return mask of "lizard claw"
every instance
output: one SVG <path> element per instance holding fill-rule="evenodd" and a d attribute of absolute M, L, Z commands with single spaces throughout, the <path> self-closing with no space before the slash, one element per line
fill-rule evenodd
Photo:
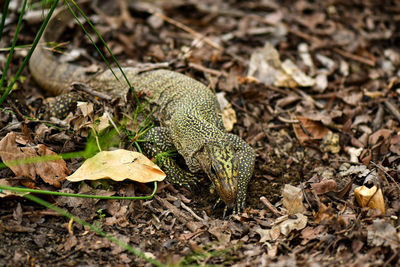
<path fill-rule="evenodd" d="M 221 202 L 221 198 L 218 198 L 214 205 L 213 204 L 213 209 L 217 209 L 216 208 Z"/>

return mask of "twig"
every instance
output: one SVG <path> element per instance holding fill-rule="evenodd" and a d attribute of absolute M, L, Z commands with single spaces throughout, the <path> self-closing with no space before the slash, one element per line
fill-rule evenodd
<path fill-rule="evenodd" d="M 182 207 L 183 208 L 189 212 L 193 217 L 202 222 L 204 220 L 200 217 L 191 209 L 185 204 L 182 201 L 180 204 Z"/>
<path fill-rule="evenodd" d="M 383 167 L 384 166 L 379 165 L 372 161 L 371 162 L 371 163 L 385 173 L 396 186 L 399 190 L 400 192 L 400 187 L 399 185 L 392 176 L 388 173 L 386 171 Z"/>
<path fill-rule="evenodd" d="M 110 101 L 112 100 L 112 98 L 111 96 L 101 92 L 93 90 L 92 88 L 82 83 L 81 83 L 76 82 L 72 83 L 73 88 L 79 91 L 80 90 L 85 91 L 85 92 L 97 97 L 98 97 L 105 100 Z"/>
<path fill-rule="evenodd" d="M 194 36 L 194 37 L 202 40 L 209 45 L 221 51 L 225 50 L 218 44 L 213 41 L 209 38 L 198 32 L 190 28 L 182 23 L 177 21 L 158 12 L 157 11 L 154 15 L 183 30 Z"/>
<path fill-rule="evenodd" d="M 284 215 L 280 212 L 270 203 L 268 199 L 266 199 L 263 195 L 261 198 L 260 196 L 260 201 L 271 211 L 276 215 L 280 216 Z"/>
<path fill-rule="evenodd" d="M 54 211 L 50 210 L 43 210 L 41 211 L 31 211 L 23 212 L 22 215 L 27 216 L 37 216 L 41 215 L 42 216 L 64 216 Z M 13 218 L 14 215 L 13 214 L 9 214 L 1 217 L 2 220 L 9 219 L 9 218 Z"/>
<path fill-rule="evenodd" d="M 337 53 L 343 56 L 344 57 L 348 58 L 352 60 L 357 61 L 364 64 L 374 67 L 375 66 L 375 62 L 371 60 L 364 58 L 363 57 L 352 54 L 337 48 L 332 49 Z"/>
<path fill-rule="evenodd" d="M 183 224 L 187 224 L 188 221 L 190 221 L 190 217 L 180 210 L 175 206 L 169 202 L 165 199 L 161 198 L 156 195 L 155 198 L 159 203 L 170 211 L 171 211 L 178 220 L 180 222 Z"/>
<path fill-rule="evenodd" d="M 227 76 L 227 74 L 223 72 L 216 70 L 205 67 L 199 64 L 190 62 L 189 65 L 191 67 L 200 71 L 211 74 L 217 76 Z"/>

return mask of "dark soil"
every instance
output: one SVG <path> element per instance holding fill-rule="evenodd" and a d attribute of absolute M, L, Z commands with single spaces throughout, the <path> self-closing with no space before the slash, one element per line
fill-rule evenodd
<path fill-rule="evenodd" d="M 39 196 L 136 248 L 164 264 L 247 266 L 342 266 L 394 266 L 400 262 L 400 192 L 399 181 L 400 143 L 400 87 L 399 77 L 400 55 L 400 1 L 300 1 L 198 1 L 128 1 L 127 5 L 114 1 L 94 1 L 87 12 L 121 65 L 168 62 L 171 69 L 195 78 L 218 92 L 224 92 L 236 113 L 238 121 L 232 132 L 246 140 L 257 152 L 254 175 L 249 185 L 247 207 L 242 214 L 222 218 L 223 206 L 214 207 L 217 196 L 204 174 L 198 189 L 191 191 L 161 181 L 155 199 L 142 201 L 80 199 L 76 198 Z M 9 196 L 0 199 L 0 266 L 142 266 L 151 264 L 75 222 L 71 226 L 68 218 L 19 196 Z M 1 138 L 12 132 L 20 134 L 27 142 L 18 146 L 45 145 L 57 154 L 84 150 L 87 146 L 91 123 L 107 110 L 126 131 L 122 137 L 104 138 L 102 149 L 116 148 L 136 149 L 128 132 L 138 130 L 139 124 L 126 121 L 135 112 L 135 100 L 123 105 L 108 102 L 91 95 L 80 93 L 83 100 L 94 104 L 94 114 L 84 120 L 81 111 L 75 109 L 63 125 L 61 121 L 44 122 L 26 119 L 39 117 L 49 96 L 40 89 L 26 68 L 17 87 L 7 99 L 0 114 Z M 277 49 L 281 62 L 288 58 L 309 77 L 326 76 L 327 86 L 317 79 L 314 86 L 278 86 L 247 77 L 251 55 L 264 46 L 268 41 Z M 14 185 L 54 191 L 123 196 L 146 195 L 151 193 L 153 185 L 130 182 L 63 182 L 60 189 L 50 185 L 38 178 L 34 181 L 15 174 L 8 168 L 0 170 L 1 177 Z M 307 226 L 271 238 L 268 231 L 280 223 L 287 212 L 282 203 L 283 189 L 287 183 L 302 189 Z M 67 31 L 58 42 L 68 42 L 66 51 L 77 50 L 81 56 L 76 59 L 80 64 L 104 66 L 102 59 L 77 25 Z M 353 190 L 363 185 L 382 189 L 385 211 L 360 206 Z M 17 45 L 31 44 L 41 23 L 32 18 L 23 22 Z M 9 47 L 15 32 L 19 13 L 11 8 L 1 42 L 1 47 Z M 21 64 L 28 50 L 16 50 L 8 75 L 10 80 Z M 82 164 L 83 158 L 66 159 L 68 169 L 73 172 Z M 307 44 L 312 65 L 307 63 L 299 50 L 301 43 Z M 0 63 L 3 70 L 8 55 L 4 51 L 0 56 Z M 350 158 L 351 149 L 360 149 L 354 160 Z M 108 54 L 99 40 L 94 38 L 103 53 Z M 187 26 L 190 30 L 168 20 L 168 18 Z M 259 200 L 264 196 L 270 206 Z M 318 137 L 319 132 L 330 133 Z M 298 215 L 288 215 L 292 219 Z"/>

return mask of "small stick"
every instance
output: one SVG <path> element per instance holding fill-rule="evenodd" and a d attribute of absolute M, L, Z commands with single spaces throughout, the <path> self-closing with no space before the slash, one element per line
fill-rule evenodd
<path fill-rule="evenodd" d="M 260 201 L 271 211 L 275 214 L 279 216 L 280 216 L 284 215 L 276 209 L 263 195 L 261 198 L 260 196 Z"/>
<path fill-rule="evenodd" d="M 334 51 L 342 56 L 350 59 L 373 67 L 375 66 L 375 62 L 371 60 L 355 55 L 342 50 L 337 48 L 334 48 Z"/>
<path fill-rule="evenodd" d="M 221 75 L 227 76 L 226 74 L 220 71 L 208 68 L 203 66 L 199 64 L 190 62 L 189 65 L 189 67 L 191 67 L 200 71 L 211 74 L 217 76 L 223 76 Z"/>
<path fill-rule="evenodd" d="M 204 220 L 200 217 L 191 209 L 185 204 L 182 201 L 180 204 L 182 207 L 183 208 L 189 212 L 193 217 L 202 222 Z"/>
<path fill-rule="evenodd" d="M 73 83 L 72 84 L 73 88 L 77 90 L 81 90 L 86 92 L 90 94 L 91 95 L 98 97 L 105 100 L 110 101 L 112 100 L 112 97 L 104 93 L 93 90 L 92 88 L 82 83 L 75 82 Z"/>
<path fill-rule="evenodd" d="M 158 12 L 157 12 L 153 14 L 160 18 L 177 27 L 180 28 L 185 31 L 192 35 L 196 38 L 203 40 L 209 45 L 221 51 L 225 50 L 218 44 L 213 41 L 209 38 L 198 32 L 190 28 L 182 23 L 177 21 L 162 14 Z"/>
<path fill-rule="evenodd" d="M 372 161 L 370 162 L 386 174 L 390 179 L 396 186 L 400 191 L 400 187 L 399 185 L 396 181 L 384 168 L 384 167 L 379 164 L 379 165 Z"/>

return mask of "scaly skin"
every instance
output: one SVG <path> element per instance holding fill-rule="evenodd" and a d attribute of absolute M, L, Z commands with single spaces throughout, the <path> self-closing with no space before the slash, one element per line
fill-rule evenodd
<path fill-rule="evenodd" d="M 154 108 L 154 118 L 160 122 L 160 127 L 153 128 L 148 135 L 150 141 L 146 146 L 148 156 L 154 156 L 158 153 L 169 150 L 176 150 L 184 159 L 191 173 L 181 170 L 173 160 L 163 158 L 160 163 L 167 175 L 167 179 L 174 184 L 189 185 L 197 182 L 194 172 L 203 171 L 207 175 L 214 185 L 221 199 L 236 212 L 242 211 L 245 205 L 247 186 L 253 172 L 255 157 L 253 149 L 243 140 L 238 136 L 225 132 L 221 118 L 221 113 L 215 94 L 201 83 L 187 76 L 176 72 L 165 70 L 155 70 L 139 73 L 136 68 L 124 68 L 125 73 L 136 92 L 143 92 L 147 99 Z M 29 66 L 33 77 L 42 88 L 56 95 L 63 94 L 72 82 L 84 82 L 96 90 L 124 98 L 129 89 L 120 72 L 115 70 L 120 81 L 117 81 L 109 69 L 94 75 L 87 74 L 85 68 L 74 64 L 61 63 L 47 50 L 40 47 L 33 53 Z M 44 42 L 56 41 L 70 17 L 69 11 L 60 10 L 51 20 L 43 38 Z"/>

